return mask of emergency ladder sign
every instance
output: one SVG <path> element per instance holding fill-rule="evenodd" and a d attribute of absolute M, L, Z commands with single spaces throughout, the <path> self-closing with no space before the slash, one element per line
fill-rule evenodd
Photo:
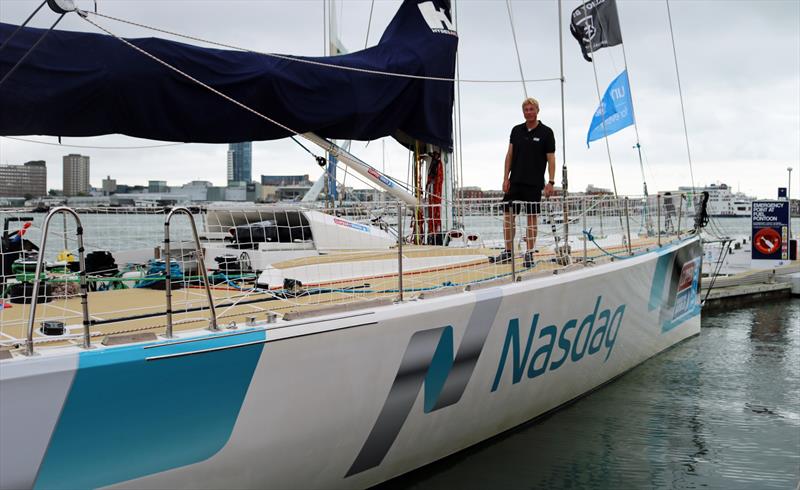
<path fill-rule="evenodd" d="M 788 264 L 789 260 L 789 202 L 785 200 L 781 201 L 752 201 L 752 207 L 751 264 L 753 268 L 770 268 Z"/>

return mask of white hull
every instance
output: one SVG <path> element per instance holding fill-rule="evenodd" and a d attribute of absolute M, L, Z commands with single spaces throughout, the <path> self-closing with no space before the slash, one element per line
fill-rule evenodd
<path fill-rule="evenodd" d="M 530 420 L 596 388 L 678 342 L 700 332 L 700 311 L 696 291 L 702 253 L 695 237 L 680 244 L 605 265 L 464 292 L 338 314 L 212 334 L 202 331 L 181 333 L 182 339 L 81 351 L 78 347 L 42 349 L 37 357 L 0 360 L 0 488 L 33 487 L 208 488 L 364 488 L 428 464 Z"/>

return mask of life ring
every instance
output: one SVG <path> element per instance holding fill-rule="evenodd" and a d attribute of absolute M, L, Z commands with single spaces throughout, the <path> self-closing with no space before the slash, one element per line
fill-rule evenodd
<path fill-rule="evenodd" d="M 774 254 L 776 252 L 780 249 L 782 240 L 779 232 L 772 228 L 763 228 L 756 233 L 753 239 L 753 245 L 761 254 L 768 255 Z"/>

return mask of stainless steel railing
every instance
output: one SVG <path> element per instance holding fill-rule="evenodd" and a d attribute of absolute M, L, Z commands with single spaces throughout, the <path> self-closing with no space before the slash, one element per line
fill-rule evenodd
<path fill-rule="evenodd" d="M 33 340 L 33 333 L 36 311 L 42 279 L 41 278 L 46 245 L 50 222 L 55 215 L 61 213 L 70 214 L 74 217 L 77 224 L 76 234 L 78 242 L 79 262 L 80 271 L 79 278 L 83 323 L 83 348 L 87 349 L 91 348 L 90 335 L 90 324 L 88 308 L 88 300 L 83 238 L 83 226 L 77 213 L 69 207 L 62 206 L 52 209 L 48 214 L 44 222 L 32 293 L 30 313 L 28 318 L 26 347 L 24 353 L 29 356 L 34 355 Z"/>
<path fill-rule="evenodd" d="M 209 305 L 209 330 L 214 331 L 219 331 L 218 327 L 216 313 L 207 273 L 202 249 L 193 216 L 188 208 L 184 207 L 177 207 L 172 209 L 165 219 L 164 226 L 165 270 L 166 281 L 165 285 L 166 307 L 166 329 L 165 338 L 173 338 L 173 324 L 171 272 L 170 222 L 172 218 L 175 214 L 186 214 L 189 218 L 191 229 L 195 243 L 198 265 L 205 289 Z"/>

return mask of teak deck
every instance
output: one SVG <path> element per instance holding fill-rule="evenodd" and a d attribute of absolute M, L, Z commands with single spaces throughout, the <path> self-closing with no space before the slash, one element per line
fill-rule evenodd
<path fill-rule="evenodd" d="M 218 325 L 221 330 L 233 322 L 240 326 L 252 320 L 264 321 L 268 312 L 283 314 L 298 312 L 311 313 L 318 309 L 321 315 L 330 305 L 348 305 L 357 310 L 364 300 L 398 297 L 398 277 L 396 273 L 381 276 L 329 282 L 327 288 L 308 294 L 309 290 L 298 290 L 296 296 L 276 297 L 276 292 L 239 289 L 226 285 L 212 286 Z M 131 288 L 88 293 L 88 303 L 92 338 L 115 334 L 150 331 L 161 335 L 166 329 L 166 296 L 163 290 Z M 403 272 L 403 287 L 405 298 L 411 298 L 424 292 L 442 289 L 446 285 L 453 291 L 463 290 L 466 285 L 490 280 L 511 281 L 511 264 L 491 264 L 488 257 L 499 253 L 493 249 L 431 247 L 427 246 L 404 246 L 403 257 L 423 257 L 463 255 L 486 255 L 485 259 L 425 270 Z M 53 298 L 50 302 L 38 304 L 34 326 L 34 341 L 51 343 L 80 342 L 83 330 L 81 299 L 77 295 L 67 298 Z M 172 290 L 173 313 L 173 327 L 175 331 L 203 328 L 209 326 L 209 311 L 205 290 L 201 285 Z M 0 343 L 14 345 L 26 338 L 30 304 L 7 304 L 0 312 Z M 273 264 L 279 269 L 336 262 L 354 262 L 398 258 L 396 249 L 383 252 L 345 252 L 287 261 Z M 516 258 L 515 267 L 519 277 L 533 276 L 562 267 L 555 262 L 553 253 L 536 254 L 537 264 L 529 269 L 524 268 L 522 257 Z M 44 320 L 58 320 L 66 323 L 71 338 L 45 336 L 38 331 Z M 596 259 L 606 255 L 597 249 L 590 250 L 587 257 Z M 640 248 L 652 245 L 654 240 L 639 240 L 635 245 Z M 582 250 L 573 250 L 573 259 L 581 260 Z M 609 252 L 620 253 L 623 247 L 615 247 Z"/>

